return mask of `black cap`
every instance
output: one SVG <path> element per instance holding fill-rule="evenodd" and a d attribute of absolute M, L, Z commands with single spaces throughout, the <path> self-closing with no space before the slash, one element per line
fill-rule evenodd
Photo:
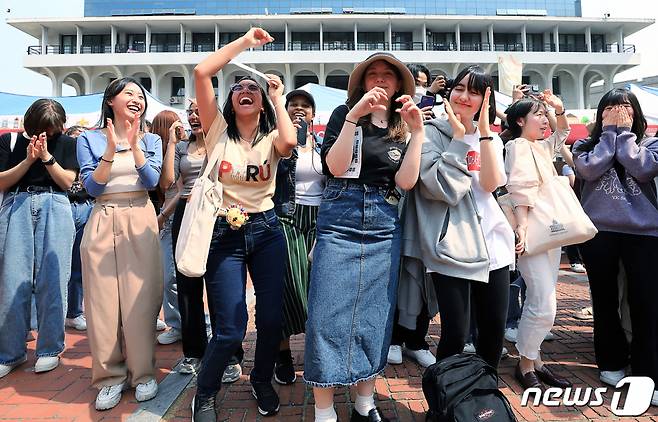
<path fill-rule="evenodd" d="M 301 89 L 296 89 L 294 90 L 289 92 L 286 96 L 286 100 L 285 107 L 287 108 L 289 103 L 292 98 L 298 96 L 302 96 L 306 98 L 310 103 L 313 111 L 315 114 L 316 109 L 316 105 L 313 96 L 308 91 Z"/>

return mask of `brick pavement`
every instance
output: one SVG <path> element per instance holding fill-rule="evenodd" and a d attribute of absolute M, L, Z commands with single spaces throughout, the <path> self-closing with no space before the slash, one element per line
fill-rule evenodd
<path fill-rule="evenodd" d="M 62 365 L 52 372 L 38 375 L 33 373 L 35 341 L 29 343 L 29 361 L 0 381 L 0 420 L 49 421 L 126 420 L 139 408 L 132 391 L 126 391 L 120 405 L 109 411 L 97 413 L 92 405 L 97 391 L 89 387 L 91 362 L 86 335 L 67 329 L 67 348 L 62 357 Z M 544 342 L 542 347 L 546 361 L 559 363 L 562 367 L 559 373 L 568 377 L 578 386 L 601 386 L 594 363 L 591 322 L 574 319 L 572 313 L 589 304 L 588 288 L 582 277 L 566 273 L 560 276 L 558 287 L 558 314 L 554 331 L 558 339 L 552 342 Z M 599 407 L 521 408 L 520 403 L 520 388 L 512 375 L 518 356 L 513 345 L 506 343 L 511 355 L 500 363 L 500 387 L 510 401 L 520 421 L 614 421 L 658 421 L 658 408 L 651 408 L 642 418 L 617 418 L 609 411 L 611 391 L 605 395 L 605 406 Z M 426 407 L 421 388 L 422 372 L 416 364 L 405 360 L 402 365 L 388 366 L 376 383 L 377 404 L 390 419 L 402 421 L 423 421 Z M 247 375 L 253 364 L 255 337 L 254 328 L 251 324 L 244 346 L 246 354 L 244 365 L 245 373 L 240 381 L 223 389 L 217 397 L 222 421 L 249 421 L 266 420 L 259 416 L 251 394 Z M 291 341 L 299 381 L 291 386 L 275 386 L 281 398 L 281 410 L 277 417 L 266 419 L 272 421 L 313 421 L 313 401 L 311 391 L 305 387 L 301 380 L 303 356 L 303 336 L 296 336 Z M 180 395 L 163 418 L 169 421 L 190 421 L 190 401 L 194 390 L 193 381 Z M 157 346 L 158 381 L 163 380 L 180 357 L 180 345 Z M 335 399 L 340 420 L 348 421 L 354 396 L 345 389 L 338 389 Z M 440 325 L 437 318 L 431 325 L 429 335 L 432 351 L 437 345 Z"/>

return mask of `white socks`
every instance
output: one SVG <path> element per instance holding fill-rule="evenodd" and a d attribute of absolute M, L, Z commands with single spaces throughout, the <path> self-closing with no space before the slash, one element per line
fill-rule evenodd
<path fill-rule="evenodd" d="M 367 396 L 362 396 L 357 393 L 354 407 L 357 412 L 362 416 L 368 416 L 369 411 L 375 408 L 374 394 Z"/>
<path fill-rule="evenodd" d="M 315 405 L 315 422 L 337 422 L 337 415 L 333 406 L 325 409 L 320 409 Z"/>

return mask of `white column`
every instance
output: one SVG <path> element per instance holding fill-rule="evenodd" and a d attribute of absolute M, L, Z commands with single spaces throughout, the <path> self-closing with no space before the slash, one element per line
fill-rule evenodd
<path fill-rule="evenodd" d="M 76 25 L 75 24 L 76 32 L 76 50 L 77 54 L 81 54 L 82 43 L 82 39 L 83 35 L 80 26 Z M 60 95 L 61 93 L 61 85 L 60 87 Z"/>
<path fill-rule="evenodd" d="M 621 53 L 624 51 L 624 36 L 623 27 L 620 26 L 619 30 L 618 28 L 618 33 L 617 35 L 618 39 L 617 44 L 618 42 L 618 52 Z"/>
<path fill-rule="evenodd" d="M 388 40 L 387 40 L 389 44 L 388 50 L 390 51 L 393 49 L 392 44 L 392 23 L 389 19 L 388 26 L 388 30 L 387 34 Z"/>
<path fill-rule="evenodd" d="M 527 48 L 527 25 L 523 23 L 521 35 L 521 39 L 523 47 L 523 51 L 525 52 L 528 51 Z"/>
<path fill-rule="evenodd" d="M 559 44 L 559 30 L 557 25 L 556 25 L 553 30 L 553 36 L 555 48 L 555 52 L 560 52 Z"/>
<path fill-rule="evenodd" d="M 47 54 L 48 36 L 48 28 L 44 26 L 41 26 L 41 42 L 40 40 L 41 46 L 41 54 Z"/>
<path fill-rule="evenodd" d="M 145 27 L 146 32 L 145 35 L 145 44 L 146 53 L 148 53 L 150 52 L 151 40 L 151 28 L 149 24 L 146 24 Z"/>
<path fill-rule="evenodd" d="M 111 33 L 111 53 L 114 53 L 116 49 L 117 39 L 117 30 L 115 25 L 111 25 L 110 27 Z"/>
<path fill-rule="evenodd" d="M 323 46 L 323 25 L 321 21 L 320 24 L 320 28 L 319 39 L 320 45 L 319 47 L 320 51 L 323 51 L 324 47 Z"/>
<path fill-rule="evenodd" d="M 219 43 L 219 26 L 216 22 L 214 26 L 215 38 L 215 43 L 213 47 L 213 51 L 218 49 Z"/>
<path fill-rule="evenodd" d="M 458 22 L 455 27 L 455 37 L 456 51 L 461 51 L 461 44 L 460 29 L 460 25 Z"/>
<path fill-rule="evenodd" d="M 580 74 L 584 72 L 579 72 L 579 74 L 575 82 L 576 84 L 577 98 L 576 96 L 578 107 L 578 109 L 584 109 L 585 107 L 584 92 L 584 74 Z"/>
<path fill-rule="evenodd" d="M 489 41 L 490 51 L 495 51 L 494 42 L 494 35 L 493 24 L 490 24 L 488 30 L 488 35 Z"/>
<path fill-rule="evenodd" d="M 585 30 L 585 40 L 588 52 L 592 52 L 592 45 L 591 32 L 591 28 L 589 25 Z"/>
<path fill-rule="evenodd" d="M 427 29 L 426 22 L 423 22 L 422 29 L 422 47 L 423 51 L 426 51 L 427 49 Z"/>
<path fill-rule="evenodd" d="M 185 38 L 185 29 L 183 23 L 179 24 L 180 35 L 179 40 L 179 46 L 180 52 L 184 52 Z M 186 88 L 186 92 L 188 91 Z"/>
<path fill-rule="evenodd" d="M 355 19 L 354 26 L 354 50 L 358 50 L 358 32 L 357 23 Z"/>
<path fill-rule="evenodd" d="M 55 79 L 55 83 L 54 83 L 52 92 L 53 96 L 59 97 L 62 96 L 62 90 L 63 78 L 61 78 L 58 74 Z"/>
<path fill-rule="evenodd" d="M 320 63 L 319 65 L 318 84 L 324 86 L 326 83 L 325 63 Z"/>
<path fill-rule="evenodd" d="M 287 51 L 289 50 L 290 34 L 290 33 L 287 21 L 285 24 L 285 43 L 284 50 Z"/>

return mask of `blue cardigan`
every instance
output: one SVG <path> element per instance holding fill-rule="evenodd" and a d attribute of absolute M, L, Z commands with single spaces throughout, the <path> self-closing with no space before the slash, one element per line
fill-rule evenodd
<path fill-rule="evenodd" d="M 93 172 L 97 167 L 100 161 L 100 158 L 105 151 L 107 143 L 105 135 L 99 130 L 86 131 L 79 136 L 77 140 L 77 157 L 80 167 L 80 180 L 87 191 L 91 196 L 96 197 L 102 195 L 105 188 L 105 184 L 98 183 L 91 177 Z M 147 189 L 151 189 L 157 186 L 161 174 L 162 156 L 162 140 L 157 134 L 146 133 L 139 142 L 139 146 L 144 153 L 146 160 L 144 165 L 136 169 L 142 183 Z"/>

